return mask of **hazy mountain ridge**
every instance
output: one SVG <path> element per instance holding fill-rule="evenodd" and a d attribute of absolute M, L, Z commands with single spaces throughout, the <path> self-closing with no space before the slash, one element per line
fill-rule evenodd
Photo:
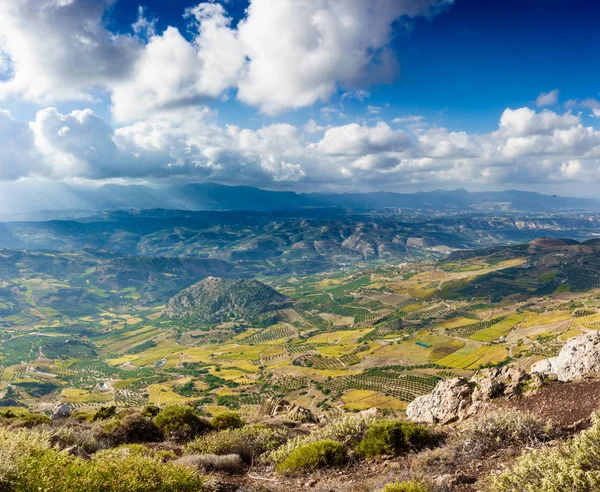
<path fill-rule="evenodd" d="M 308 193 L 302 194 L 291 191 L 272 191 L 246 186 L 227 186 L 214 183 L 202 183 L 156 188 L 140 185 L 106 185 L 96 188 L 79 188 L 63 183 L 46 182 L 42 183 L 21 182 L 0 185 L 0 213 L 7 214 L 9 220 L 22 214 L 51 210 L 88 210 L 92 211 L 159 208 L 189 210 L 291 210 L 312 207 L 343 207 L 360 210 L 391 208 L 454 210 L 505 210 L 535 212 L 548 212 L 566 210 L 600 210 L 600 200 L 551 196 L 533 192 L 513 190 L 494 192 L 469 192 L 463 189 L 412 193 L 379 192 L 359 193 Z"/>
<path fill-rule="evenodd" d="M 453 250 L 473 249 L 511 242 L 524 242 L 540 236 L 567 237 L 584 240 L 600 234 L 600 218 L 594 214 L 527 215 L 521 216 L 482 214 L 441 215 L 425 218 L 419 215 L 400 216 L 372 213 L 343 213 L 338 209 L 308 209 L 295 212 L 241 212 L 148 210 L 136 212 L 119 211 L 100 214 L 80 220 L 0 223 L 0 248 L 64 251 L 99 250 L 135 257 L 202 258 L 227 262 L 249 275 L 279 275 L 289 273 L 308 274 L 358 262 L 376 260 L 388 261 L 440 257 Z"/>

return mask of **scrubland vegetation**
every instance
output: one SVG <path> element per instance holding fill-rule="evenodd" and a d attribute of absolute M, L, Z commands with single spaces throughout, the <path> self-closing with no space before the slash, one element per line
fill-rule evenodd
<path fill-rule="evenodd" d="M 81 414 L 57 421 L 29 421 L 27 414 L 18 416 L 5 413 L 0 422 L 0 490 L 8 492 L 66 491 L 212 491 L 217 482 L 227 482 L 227 477 L 242 477 L 251 467 L 254 473 L 278 477 L 279 481 L 291 480 L 289 487 L 298 479 L 341 467 L 359 471 L 364 463 L 382 463 L 391 458 L 401 465 L 398 478 L 388 477 L 388 483 L 380 483 L 377 490 L 383 492 L 437 492 L 444 489 L 432 479 L 444 469 L 467 469 L 477 463 L 488 464 L 491 455 L 508 451 L 523 455 L 510 463 L 502 474 L 482 479 L 478 490 L 489 492 L 527 491 L 556 492 L 568 490 L 578 492 L 593 490 L 597 487 L 600 464 L 597 454 L 600 432 L 600 421 L 596 416 L 590 428 L 557 444 L 563 432 L 531 414 L 513 410 L 501 410 L 446 428 L 416 425 L 404 420 L 382 418 L 371 413 L 333 418 L 327 423 L 305 427 L 291 421 L 263 418 L 261 423 L 244 422 L 237 414 L 227 413 L 215 416 L 210 420 L 191 407 L 167 406 L 157 412 L 156 408 L 117 410 L 114 414 L 105 408 L 86 415 Z M 192 415 L 204 423 L 195 432 L 173 435 L 170 426 L 180 426 L 188 431 Z"/>
<path fill-rule="evenodd" d="M 226 286 L 210 292 L 211 281 L 198 288 L 177 293 L 207 273 L 196 263 L 191 273 L 185 264 L 162 260 L 138 268 L 124 259 L 101 260 L 89 254 L 26 253 L 1 255 L 0 355 L 1 487 L 9 491 L 94 489 L 104 480 L 108 490 L 119 490 L 116 477 L 121 475 L 129 490 L 209 490 L 213 477 L 242 477 L 251 469 L 286 484 L 323 470 L 350 470 L 391 461 L 404 469 L 377 486 L 377 490 L 439 491 L 431 476 L 463 467 L 472 475 L 468 462 L 484 462 L 494 452 L 506 460 L 496 479 L 477 484 L 494 492 L 513 490 L 588 490 L 577 484 L 594 485 L 596 459 L 582 450 L 594 439 L 596 426 L 559 446 L 553 442 L 566 440 L 563 432 L 529 413 L 499 412 L 447 429 L 409 424 L 402 411 L 416 397 L 431 392 L 441 380 L 459 375 L 469 378 L 480 368 L 510 365 L 527 368 L 538 359 L 556 354 L 570 336 L 600 328 L 600 297 L 597 290 L 578 292 L 600 272 L 597 247 L 560 244 L 549 249 L 515 246 L 465 258 L 458 253 L 443 261 L 427 261 L 396 266 L 381 264 L 298 277 L 289 274 L 248 282 L 227 281 Z M 277 419 L 274 404 L 266 411 L 265 404 L 282 400 L 311 412 Z M 57 403 L 68 403 L 73 415 L 63 422 L 48 418 Z M 209 298 L 218 308 L 218 319 L 213 319 L 203 302 Z M 562 477 L 555 482 L 537 477 L 537 470 Z M 177 300 L 173 314 L 164 308 L 174 296 Z M 580 263 L 586 267 L 572 277 L 571 266 Z M 521 449 L 537 450 L 519 459 Z M 358 412 L 377 407 L 378 415 Z"/>

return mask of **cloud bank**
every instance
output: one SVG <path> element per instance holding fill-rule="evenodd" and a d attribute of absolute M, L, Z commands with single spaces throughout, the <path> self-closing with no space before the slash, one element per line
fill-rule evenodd
<path fill-rule="evenodd" d="M 537 111 L 526 107 L 506 110 L 501 114 L 495 131 L 483 134 L 455 132 L 428 124 L 423 120 L 404 129 L 394 129 L 391 123 L 380 121 L 373 125 L 353 123 L 339 126 L 319 127 L 313 122 L 301 126 L 279 123 L 252 129 L 231 125 L 220 125 L 216 114 L 206 109 L 188 109 L 184 116 L 181 111 L 114 129 L 90 109 L 63 114 L 53 108 L 42 109 L 31 122 L 16 121 L 7 111 L 0 111 L 0 131 L 11 136 L 9 145 L 0 147 L 2 180 L 32 177 L 60 180 L 69 179 L 105 180 L 117 178 L 153 179 L 182 177 L 225 182 L 276 186 L 281 183 L 310 185 L 355 187 L 365 185 L 390 187 L 396 184 L 457 185 L 505 183 L 510 184 L 585 182 L 600 179 L 600 131 L 584 126 L 580 116 L 568 111 L 562 114 L 548 110 Z"/>
<path fill-rule="evenodd" d="M 295 187 L 312 190 L 322 187 L 354 188 L 373 187 L 392 189 L 399 185 L 438 187 L 502 184 L 513 186 L 550 183 L 589 183 L 600 179 L 600 132 L 584 124 L 578 108 L 600 118 L 600 104 L 596 99 L 568 100 L 566 112 L 548 110 L 558 104 L 559 90 L 541 93 L 535 102 L 536 110 L 526 107 L 503 110 L 495 130 L 484 134 L 452 131 L 433 125 L 418 113 L 385 119 L 382 107 L 367 105 L 368 119 L 337 126 L 312 119 L 303 124 L 275 123 L 256 128 L 221 123 L 217 112 L 209 108 L 211 101 L 231 96 L 269 116 L 328 102 L 333 95 L 340 95 L 340 104 L 366 104 L 370 85 L 394 79 L 399 67 L 391 45 L 397 25 L 416 17 L 431 17 L 449 7 L 455 0 L 251 0 L 243 19 L 235 22 L 221 3 L 201 2 L 182 13 L 189 27 L 185 33 L 172 26 L 160 32 L 140 7 L 139 17 L 128 33 L 111 32 L 104 22 L 115 0 L 3 0 L 0 4 L 0 97 L 34 102 L 40 109 L 31 121 L 21 121 L 0 109 L 0 180 L 39 178 L 55 180 L 208 180 L 273 187 Z M 87 107 L 100 100 L 108 102 L 113 121 L 107 121 Z M 321 109 L 321 118 L 329 123 L 342 109 L 329 105 Z M 52 106 L 77 102 L 82 109 L 62 112 Z"/>

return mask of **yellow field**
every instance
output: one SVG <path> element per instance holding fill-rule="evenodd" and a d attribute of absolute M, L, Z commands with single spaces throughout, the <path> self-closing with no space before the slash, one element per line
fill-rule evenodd
<path fill-rule="evenodd" d="M 395 344 L 391 344 L 383 347 L 372 354 L 372 357 L 378 359 L 378 362 L 384 362 L 380 365 L 414 365 L 425 364 L 429 362 L 429 358 L 432 352 L 431 348 L 426 348 L 416 345 L 415 341 L 412 340 Z M 381 361 L 382 358 L 386 361 Z"/>
<path fill-rule="evenodd" d="M 571 329 L 561 334 L 559 338 L 564 341 L 566 341 L 570 338 L 574 337 L 583 333 L 583 331 L 575 329 Z"/>
<path fill-rule="evenodd" d="M 89 401 L 89 394 L 87 391 L 73 388 L 66 388 L 61 393 L 61 397 L 64 401 L 73 402 L 73 403 L 78 402 L 85 402 Z"/>
<path fill-rule="evenodd" d="M 365 328 L 367 329 L 353 330 L 346 330 L 335 332 L 318 334 L 310 338 L 306 343 L 310 344 L 315 343 L 344 344 L 356 343 L 360 337 L 373 330 L 371 328 Z"/>
<path fill-rule="evenodd" d="M 61 391 L 61 396 L 64 401 L 71 403 L 95 403 L 110 402 L 114 400 L 114 396 L 112 391 L 104 392 L 89 392 L 85 390 L 72 388 L 68 388 Z"/>
<path fill-rule="evenodd" d="M 600 313 L 592 315 L 578 318 L 574 318 L 573 321 L 572 326 L 576 327 L 583 326 L 600 321 Z"/>
<path fill-rule="evenodd" d="M 437 361 L 438 365 L 461 369 L 475 369 L 480 366 L 492 363 L 497 363 L 505 359 L 508 354 L 506 347 L 502 345 L 492 346 L 484 346 L 468 345 L 454 353 Z"/>
<path fill-rule="evenodd" d="M 474 323 L 478 320 L 468 319 L 469 318 L 456 317 L 436 323 L 431 325 L 432 329 L 445 329 L 468 325 Z"/>
<path fill-rule="evenodd" d="M 216 359 L 236 360 L 248 360 L 246 361 L 254 360 L 259 361 L 261 353 L 272 347 L 269 344 L 255 345 L 233 344 L 235 345 L 231 345 L 223 346 L 218 355 L 214 355 Z"/>
<path fill-rule="evenodd" d="M 548 324 L 561 321 L 567 320 L 571 318 L 572 314 L 570 311 L 555 311 L 547 313 L 537 314 L 532 315 L 526 319 L 521 323 L 521 328 L 527 328 L 532 326 Z"/>
<path fill-rule="evenodd" d="M 468 337 L 471 340 L 483 342 L 491 342 L 501 337 L 506 335 L 519 323 L 530 315 L 526 313 L 521 313 L 512 315 L 497 323 L 487 328 L 477 332 Z"/>
<path fill-rule="evenodd" d="M 1 379 L 4 380 L 10 380 L 14 378 L 14 370 L 12 367 L 8 367 L 3 370 Z"/>
<path fill-rule="evenodd" d="M 183 403 L 191 399 L 191 398 L 181 396 L 171 390 L 170 386 L 163 384 L 152 384 L 146 388 L 146 392 L 149 394 L 149 402 L 155 404 L 161 403 L 159 405 L 170 404 L 176 404 Z"/>
<path fill-rule="evenodd" d="M 363 410 L 375 407 L 381 409 L 405 410 L 407 404 L 393 397 L 386 396 L 375 391 L 359 390 L 349 390 L 343 394 L 342 399 L 345 408 L 349 410 Z"/>
<path fill-rule="evenodd" d="M 145 366 L 154 364 L 163 359 L 178 357 L 179 353 L 184 352 L 183 347 L 173 342 L 162 341 L 158 343 L 158 347 L 152 348 L 139 354 L 126 355 L 115 359 L 107 359 L 106 362 L 111 365 L 115 366 L 130 362 L 137 366 Z M 213 345 L 212 350 L 216 349 Z M 188 353 L 189 349 L 184 351 Z"/>

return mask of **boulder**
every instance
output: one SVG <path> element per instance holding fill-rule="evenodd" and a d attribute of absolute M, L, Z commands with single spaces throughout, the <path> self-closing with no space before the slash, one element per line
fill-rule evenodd
<path fill-rule="evenodd" d="M 406 412 L 408 419 L 414 422 L 432 424 L 437 423 L 446 424 L 460 419 L 472 402 L 472 389 L 470 383 L 464 378 L 458 377 L 439 382 L 432 393 L 418 397 L 408 405 Z"/>
<path fill-rule="evenodd" d="M 60 449 L 61 450 L 68 446 L 67 445 L 65 441 L 60 435 L 54 434 L 48 438 L 48 441 L 52 447 L 56 447 Z"/>
<path fill-rule="evenodd" d="M 471 378 L 471 382 L 476 384 L 473 394 L 473 401 L 487 401 L 499 396 L 512 397 L 518 396 L 521 392 L 525 383 L 530 380 L 530 375 L 519 368 L 504 366 L 502 369 L 496 368 L 483 369 L 479 371 Z"/>
<path fill-rule="evenodd" d="M 73 456 L 81 458 L 85 460 L 91 460 L 91 458 L 87 452 L 86 452 L 81 448 L 77 445 L 72 445 L 62 450 L 62 452 Z"/>
<path fill-rule="evenodd" d="M 505 386 L 502 382 L 497 379 L 493 377 L 486 377 L 478 381 L 473 391 L 472 396 L 472 401 L 487 401 L 502 394 Z"/>
<path fill-rule="evenodd" d="M 293 421 L 305 423 L 317 423 L 318 421 L 312 412 L 307 408 L 299 406 L 284 399 L 276 398 L 268 398 L 262 406 L 262 413 L 270 416 L 271 417 L 284 417 Z"/>
<path fill-rule="evenodd" d="M 592 332 L 569 339 L 560 352 L 558 356 L 540 361 L 536 363 L 532 366 L 531 371 L 535 373 L 544 375 L 555 374 L 558 380 L 566 382 L 580 379 L 591 373 L 600 373 L 600 332 Z"/>
<path fill-rule="evenodd" d="M 504 382 L 505 386 L 504 391 L 504 396 L 511 398 L 520 395 L 523 389 L 523 386 L 531 380 L 531 376 L 523 370 L 518 368 L 505 366 L 501 369 L 500 377 Z"/>
<path fill-rule="evenodd" d="M 522 393 L 524 385 L 530 381 L 530 375 L 518 368 L 505 367 L 501 369 L 493 368 L 480 370 L 468 381 L 464 378 L 454 378 L 439 382 L 432 393 L 419 397 L 409 404 L 406 411 L 407 416 L 412 422 L 433 424 L 438 423 L 445 424 L 464 419 L 481 411 L 488 407 L 490 400 L 499 397 L 505 397 L 512 398 Z"/>
<path fill-rule="evenodd" d="M 51 419 L 54 420 L 58 420 L 70 417 L 71 413 L 71 409 L 69 404 L 67 403 L 62 403 L 57 406 L 53 411 L 51 415 Z"/>

